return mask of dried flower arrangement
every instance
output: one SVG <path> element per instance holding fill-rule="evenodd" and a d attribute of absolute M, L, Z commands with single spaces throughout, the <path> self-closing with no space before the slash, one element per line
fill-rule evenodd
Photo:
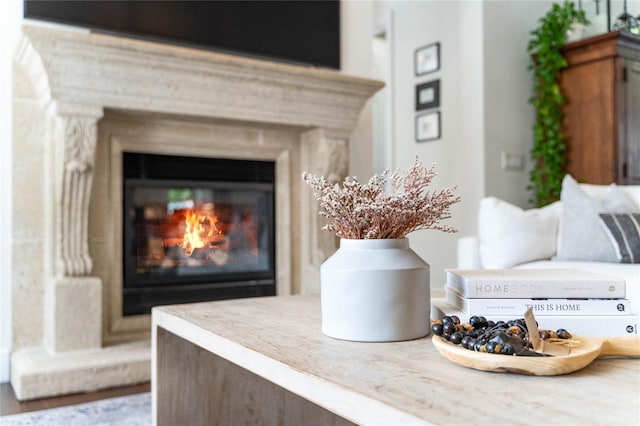
<path fill-rule="evenodd" d="M 415 162 L 403 175 L 396 171 L 392 174 L 388 169 L 379 175 L 374 175 L 367 184 L 361 185 L 356 177 L 347 177 L 341 186 L 337 183 L 332 185 L 323 177 L 304 172 L 302 176 L 305 182 L 313 188 L 315 198 L 320 202 L 320 215 L 326 217 L 329 223 L 322 228 L 343 239 L 391 239 L 404 238 L 411 232 L 424 229 L 433 229 L 450 233 L 457 232 L 455 228 L 440 224 L 440 221 L 451 217 L 449 207 L 461 199 L 453 194 L 457 186 L 428 192 L 427 187 L 436 175 L 435 164 L 426 169 L 417 158 Z M 384 186 L 390 181 L 391 192 L 387 193 Z"/>

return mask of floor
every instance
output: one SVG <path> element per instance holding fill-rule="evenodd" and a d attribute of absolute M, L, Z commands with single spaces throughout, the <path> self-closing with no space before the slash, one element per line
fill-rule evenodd
<path fill-rule="evenodd" d="M 33 400 L 31 401 L 21 402 L 17 400 L 10 383 L 2 383 L 0 386 L 0 415 L 7 415 L 59 407 L 115 397 L 150 391 L 150 383 L 124 387 L 115 388 L 89 393 L 85 393 Z"/>

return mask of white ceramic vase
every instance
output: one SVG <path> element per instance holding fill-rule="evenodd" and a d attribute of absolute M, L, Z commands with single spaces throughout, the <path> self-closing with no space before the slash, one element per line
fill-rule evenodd
<path fill-rule="evenodd" d="M 430 326 L 430 266 L 411 249 L 407 238 L 401 239 L 361 240 L 342 239 L 338 250 L 321 265 L 321 286 L 322 332 L 326 335 L 338 339 L 367 342 L 380 342 L 408 340 L 423 337 L 429 334 Z"/>

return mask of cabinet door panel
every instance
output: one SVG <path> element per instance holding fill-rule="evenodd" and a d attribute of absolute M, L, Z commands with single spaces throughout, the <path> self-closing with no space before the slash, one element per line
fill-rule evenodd
<path fill-rule="evenodd" d="M 640 184 L 640 62 L 636 61 L 626 60 L 624 65 L 626 69 L 626 80 L 623 84 L 624 88 L 624 109 L 625 113 L 624 140 L 625 149 L 626 177 L 623 183 L 632 184 Z"/>
<path fill-rule="evenodd" d="M 614 105 L 615 95 L 614 90 L 615 62 L 610 60 L 597 60 L 566 69 L 562 74 L 561 89 L 566 99 L 564 125 L 566 137 L 568 165 L 567 171 L 578 180 L 594 184 L 607 184 L 615 181 L 615 167 L 617 132 L 617 122 Z"/>

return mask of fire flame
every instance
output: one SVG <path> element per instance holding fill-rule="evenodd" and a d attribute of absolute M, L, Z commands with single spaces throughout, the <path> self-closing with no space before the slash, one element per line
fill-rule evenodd
<path fill-rule="evenodd" d="M 185 213 L 185 224 L 186 226 L 183 238 L 182 247 L 189 257 L 195 249 L 201 248 L 209 246 L 211 237 L 221 233 L 216 226 L 218 220 L 216 216 L 210 216 L 198 214 L 192 210 L 187 210 Z"/>

